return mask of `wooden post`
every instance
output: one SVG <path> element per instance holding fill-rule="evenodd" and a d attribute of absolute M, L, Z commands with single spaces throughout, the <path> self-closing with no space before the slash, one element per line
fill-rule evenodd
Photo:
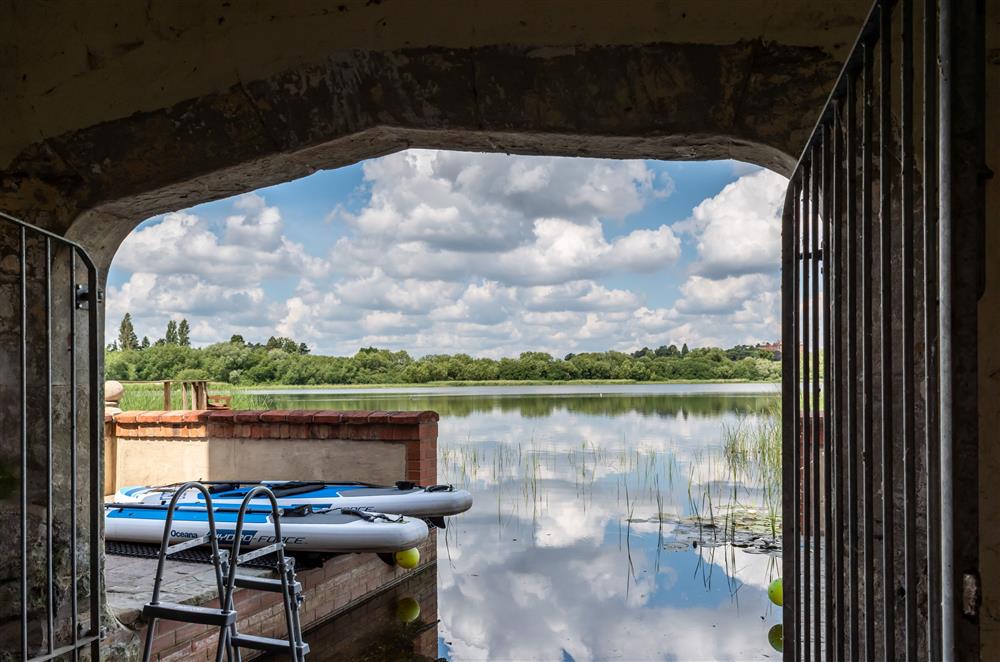
<path fill-rule="evenodd" d="M 163 407 L 165 411 L 169 411 L 172 409 L 171 396 L 171 380 L 164 380 L 163 385 Z"/>

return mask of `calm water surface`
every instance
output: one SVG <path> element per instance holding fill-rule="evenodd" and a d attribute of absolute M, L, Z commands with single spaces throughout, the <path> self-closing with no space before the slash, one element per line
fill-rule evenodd
<path fill-rule="evenodd" d="M 342 617 L 310 634 L 315 659 L 582 660 L 732 660 L 781 658 L 768 642 L 768 630 L 780 621 L 780 610 L 769 603 L 765 586 L 779 574 L 780 559 L 713 542 L 714 531 L 697 532 L 677 522 L 692 514 L 723 513 L 733 504 L 766 510 L 769 497 L 755 481 L 753 467 L 734 470 L 722 450 L 723 429 L 760 418 L 777 403 L 779 385 L 665 385 L 561 386 L 263 392 L 280 408 L 370 409 L 381 410 L 432 409 L 439 412 L 439 480 L 472 490 L 476 501 L 471 511 L 449 519 L 447 530 L 438 534 L 438 566 L 368 605 L 363 613 Z"/>

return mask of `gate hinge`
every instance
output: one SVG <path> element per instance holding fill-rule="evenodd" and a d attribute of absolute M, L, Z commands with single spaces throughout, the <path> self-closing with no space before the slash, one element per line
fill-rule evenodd
<path fill-rule="evenodd" d="M 88 309 L 91 298 L 88 286 L 83 284 L 76 284 L 76 297 L 75 306 L 77 309 L 84 310 Z M 102 289 L 97 289 L 97 303 L 102 303 L 104 300 L 104 293 Z"/>
<path fill-rule="evenodd" d="M 978 574 L 973 572 L 967 572 L 963 574 L 962 583 L 962 611 L 965 616 L 971 618 L 975 618 L 978 614 L 979 606 L 981 603 L 981 593 L 980 582 Z"/>

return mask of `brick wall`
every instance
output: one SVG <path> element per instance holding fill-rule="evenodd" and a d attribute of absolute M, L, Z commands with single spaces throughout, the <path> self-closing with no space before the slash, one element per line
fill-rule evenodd
<path fill-rule="evenodd" d="M 388 482 L 403 479 L 429 485 L 437 482 L 436 468 L 438 413 L 430 411 L 409 412 L 296 410 L 234 411 L 127 411 L 106 419 L 106 490 L 127 485 L 176 482 L 191 479 L 218 480 L 264 478 L 277 479 L 322 479 Z"/>

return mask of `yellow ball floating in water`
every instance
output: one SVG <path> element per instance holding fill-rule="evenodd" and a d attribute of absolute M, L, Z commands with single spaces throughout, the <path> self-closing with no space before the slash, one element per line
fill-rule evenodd
<path fill-rule="evenodd" d="M 772 603 L 778 606 L 783 606 L 783 588 L 782 579 L 779 577 L 771 582 L 767 589 L 768 596 Z"/>
<path fill-rule="evenodd" d="M 406 550 L 400 551 L 395 553 L 395 561 L 398 566 L 404 569 L 414 569 L 419 563 L 421 557 L 417 548 L 411 548 Z"/>
<path fill-rule="evenodd" d="M 779 652 L 783 652 L 783 624 L 775 624 L 768 632 L 768 640 L 773 649 Z"/>
<path fill-rule="evenodd" d="M 399 620 L 405 623 L 409 623 L 415 621 L 420 615 L 420 605 L 413 597 L 405 597 L 397 603 L 396 613 Z"/>

